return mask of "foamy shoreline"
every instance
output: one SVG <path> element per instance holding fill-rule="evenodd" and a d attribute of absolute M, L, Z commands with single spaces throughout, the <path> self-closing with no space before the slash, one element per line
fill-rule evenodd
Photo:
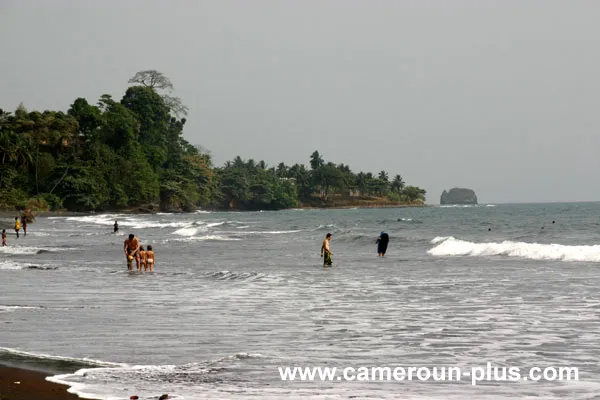
<path fill-rule="evenodd" d="M 75 400 L 81 398 L 73 394 L 68 392 L 68 386 L 63 385 L 51 382 L 45 379 L 53 375 L 46 372 L 7 365 L 0 364 L 0 395 L 2 399 L 13 400 Z"/>

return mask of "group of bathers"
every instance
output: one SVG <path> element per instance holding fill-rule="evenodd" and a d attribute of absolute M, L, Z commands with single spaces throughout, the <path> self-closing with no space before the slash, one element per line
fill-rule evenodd
<path fill-rule="evenodd" d="M 154 254 L 152 246 L 148 245 L 147 251 L 144 246 L 140 246 L 138 251 L 136 253 L 134 249 L 128 249 L 128 264 L 130 267 L 134 259 L 136 260 L 137 264 L 137 270 L 141 271 L 142 269 L 145 271 L 153 271 L 154 263 Z"/>
<path fill-rule="evenodd" d="M 148 245 L 146 250 L 143 245 L 139 245 L 139 240 L 132 234 L 130 234 L 128 239 L 125 240 L 124 244 L 124 248 L 127 259 L 127 265 L 129 270 L 132 270 L 132 264 L 135 259 L 136 262 L 137 270 L 152 271 L 155 263 L 155 257 L 153 249 L 151 245 Z"/>

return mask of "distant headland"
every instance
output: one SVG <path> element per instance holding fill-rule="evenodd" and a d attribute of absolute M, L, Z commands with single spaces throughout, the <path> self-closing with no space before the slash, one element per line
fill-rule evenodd
<path fill-rule="evenodd" d="M 88 212 L 118 211 L 133 212 L 189 212 L 198 209 L 227 210 L 274 210 L 303 207 L 332 208 L 417 206 L 424 204 L 426 190 L 406 184 L 400 174 L 353 172 L 348 165 L 327 162 L 317 150 L 311 154 L 308 167 L 303 164 L 268 166 L 264 161 L 244 160 L 239 156 L 220 167 L 213 166 L 210 152 L 191 144 L 182 136 L 188 109 L 178 97 L 172 97 L 173 85 L 166 76 L 155 70 L 139 71 L 129 81 L 130 85 L 119 101 L 106 94 L 94 105 L 83 98 L 77 98 L 67 111 L 28 111 L 22 103 L 13 113 L 0 110 L 0 210 L 16 210 Z"/>
<path fill-rule="evenodd" d="M 440 200 L 440 205 L 473 205 L 478 204 L 477 197 L 475 193 L 472 189 L 464 188 L 453 188 L 448 191 L 444 190 L 441 195 Z"/>

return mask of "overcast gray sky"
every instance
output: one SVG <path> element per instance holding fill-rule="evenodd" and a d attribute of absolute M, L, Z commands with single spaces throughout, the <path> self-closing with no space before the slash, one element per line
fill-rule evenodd
<path fill-rule="evenodd" d="M 600 144 L 600 46 L 600 5 L 597 1 L 517 0 L 405 0 L 384 1 L 322 0 L 182 1 L 0 0 L 0 108 L 13 111 L 21 101 L 30 110 L 67 110 L 76 97 L 85 97 L 93 105 L 104 92 L 120 99 L 126 89 L 128 79 L 141 69 L 157 69 L 171 78 L 177 95 L 191 108 L 184 135 L 191 142 L 209 149 L 217 166 L 237 155 L 269 163 L 308 163 L 311 152 L 318 149 L 327 161 L 348 164 L 354 171 L 400 173 L 408 183 L 426 188 L 429 203 L 438 203 L 442 189 L 456 186 L 473 188 L 482 203 L 599 200 Z"/>

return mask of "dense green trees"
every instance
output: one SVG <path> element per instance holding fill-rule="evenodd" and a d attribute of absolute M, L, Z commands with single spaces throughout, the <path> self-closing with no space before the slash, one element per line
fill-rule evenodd
<path fill-rule="evenodd" d="M 406 187 L 400 175 L 396 175 L 390 184 L 387 172 L 381 171 L 377 178 L 370 173 L 353 173 L 348 166 L 325 161 L 316 150 L 310 157 L 310 170 L 300 163 L 290 166 L 280 163 L 275 167 L 269 168 L 264 161 L 256 162 L 252 159 L 245 161 L 238 157 L 227 163 L 221 168 L 216 168 L 219 184 L 220 208 L 265 209 L 277 209 L 294 207 L 304 203 L 323 206 L 343 204 L 335 200 L 356 200 L 368 198 L 382 198 L 393 203 L 423 203 L 425 199 L 425 190 L 411 186 Z"/>
<path fill-rule="evenodd" d="M 270 168 L 264 161 L 242 160 L 239 156 L 217 168 L 213 167 L 210 155 L 187 142 L 182 135 L 186 120 L 187 108 L 178 97 L 171 97 L 173 86 L 168 78 L 154 70 L 138 72 L 129 82 L 136 84 L 128 88 L 119 102 L 104 94 L 95 106 L 82 98 L 75 99 L 67 113 L 52 111 L 30 112 L 21 104 L 14 113 L 0 111 L 0 208 L 46 207 L 51 209 L 100 210 L 134 208 L 189 211 L 199 207 L 249 209 L 283 209 L 316 202 L 326 206 L 331 199 L 375 196 L 397 202 L 424 202 L 425 190 L 406 185 L 399 174 L 390 183 L 387 172 L 381 171 L 377 178 L 370 173 L 353 173 L 348 166 L 325 161 L 317 150 L 311 155 L 309 161 L 310 168 L 300 164 L 289 166 L 282 163 Z"/>

